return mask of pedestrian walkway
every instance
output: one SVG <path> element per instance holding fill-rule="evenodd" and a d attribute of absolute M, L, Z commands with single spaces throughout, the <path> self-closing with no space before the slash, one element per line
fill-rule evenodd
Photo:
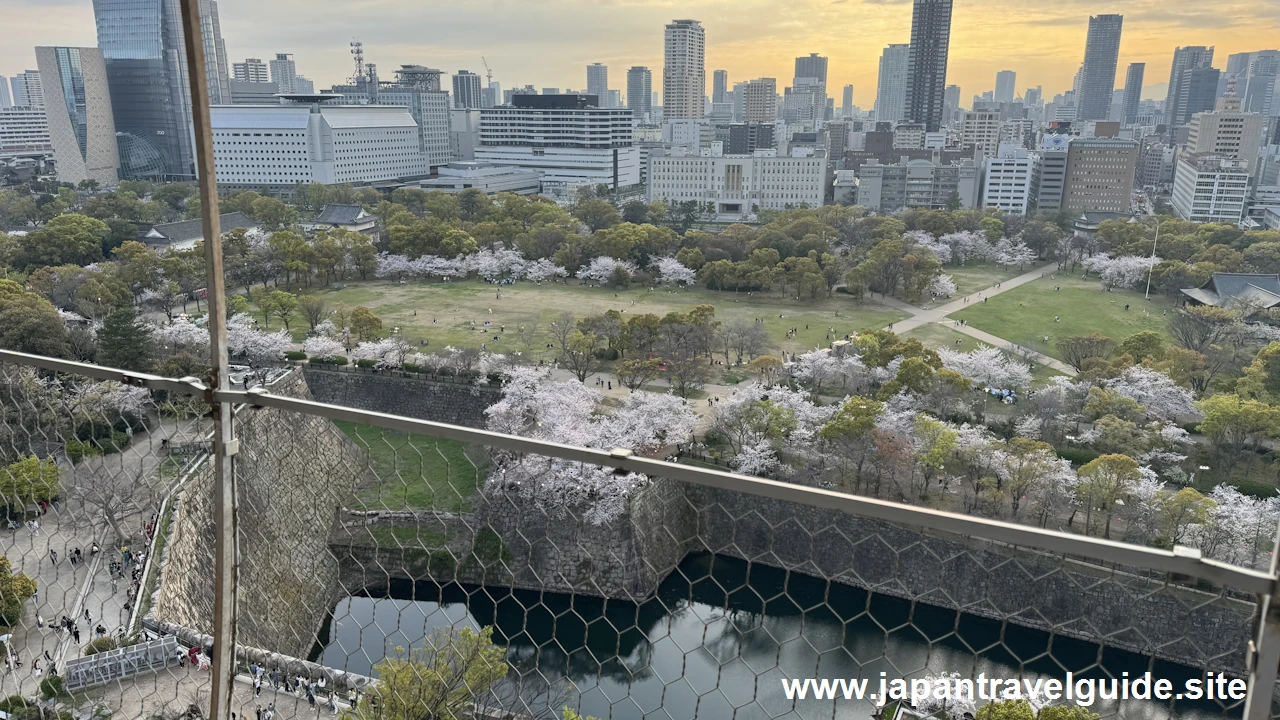
<path fill-rule="evenodd" d="M 1009 342 L 989 333 L 964 324 L 957 324 L 953 321 L 941 321 L 940 325 L 970 336 L 994 347 L 1010 350 L 1016 354 L 1029 360 L 1049 367 L 1068 376 L 1074 377 L 1078 373 L 1075 369 L 1065 363 L 1037 351 Z"/>
<path fill-rule="evenodd" d="M 910 313 L 912 317 L 893 323 L 891 329 L 899 335 L 926 324 L 940 322 L 948 315 L 963 309 L 984 298 L 992 297 L 1038 279 L 1055 271 L 1051 264 L 1046 264 L 1013 278 L 1001 281 L 999 287 L 993 286 L 968 294 L 969 302 L 965 302 L 964 298 L 960 298 L 946 304 L 926 309 L 914 306 L 892 297 L 884 297 L 879 300 L 887 306 Z"/>

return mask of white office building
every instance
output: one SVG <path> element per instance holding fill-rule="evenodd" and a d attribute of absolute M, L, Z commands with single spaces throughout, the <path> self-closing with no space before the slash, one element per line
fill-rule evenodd
<path fill-rule="evenodd" d="M 526 195 L 538 194 L 541 188 L 540 173 L 536 171 L 474 162 L 453 162 L 437 169 L 438 175 L 414 184 L 425 190 L 439 190 L 449 193 L 459 193 L 466 189 L 475 188 L 480 189 L 490 196 L 505 192 Z"/>
<path fill-rule="evenodd" d="M 243 62 L 233 63 L 233 79 L 240 82 L 249 83 L 269 83 L 270 79 L 267 63 L 258 58 L 248 58 Z"/>
<path fill-rule="evenodd" d="M 0 153 L 29 152 L 44 152 L 53 151 L 45 108 L 14 107 L 0 108 Z"/>
<path fill-rule="evenodd" d="M 275 106 L 240 105 L 211 107 L 211 121 L 218 184 L 230 187 L 293 186 L 300 182 L 367 184 L 423 177 L 429 173 L 429 164 L 419 148 L 419 130 L 407 108 L 397 106 L 357 105 L 327 105 L 317 96 L 295 96 L 290 104 Z"/>
<path fill-rule="evenodd" d="M 702 118 L 705 113 L 705 30 L 697 20 L 681 19 L 666 25 L 664 39 L 663 96 L 663 116 L 670 119 Z"/>
<path fill-rule="evenodd" d="M 541 173 L 544 184 L 605 184 L 616 189 L 636 185 L 641 182 L 640 151 L 634 145 L 632 128 L 635 117 L 630 109 L 593 107 L 583 95 L 515 95 L 512 106 L 482 109 L 480 116 L 479 144 L 475 149 L 475 162 L 536 170 Z"/>
<path fill-rule="evenodd" d="M 982 206 L 995 208 L 1007 213 L 1024 215 L 1036 205 L 1035 191 L 1038 186 L 1039 157 L 1016 145 L 1005 144 L 999 146 L 998 154 L 985 158 L 982 185 Z"/>
<path fill-rule="evenodd" d="M 999 148 L 1001 124 L 999 112 L 979 111 L 969 111 L 964 113 L 961 130 L 961 147 L 974 146 L 987 156 L 994 155 L 998 152 Z"/>
<path fill-rule="evenodd" d="M 440 85 L 441 71 L 418 65 L 403 65 L 396 71 L 397 83 L 382 85 L 377 96 L 377 104 L 407 107 L 417 127 L 419 138 L 419 148 L 431 166 L 436 167 L 459 158 L 452 136 L 450 100 L 448 93 L 442 90 Z"/>
<path fill-rule="evenodd" d="M 299 86 L 296 65 L 292 54 L 280 53 L 273 59 L 269 61 L 269 69 L 270 81 L 276 83 L 282 93 L 304 92 Z"/>
<path fill-rule="evenodd" d="M 825 192 L 825 153 L 807 148 L 799 148 L 790 156 L 781 156 L 774 150 L 758 150 L 750 155 L 723 155 L 717 142 L 711 150 L 694 155 L 681 148 L 653 151 L 649 159 L 647 200 L 651 202 L 659 200 L 672 204 L 693 201 L 703 204 L 714 203 L 717 217 L 722 220 L 746 220 L 761 209 L 782 210 L 803 206 L 818 207 L 823 204 Z"/>
<path fill-rule="evenodd" d="M 44 95 L 39 70 L 28 70 L 13 76 L 10 80 L 12 92 L 12 101 L 14 106 L 21 107 L 42 108 L 44 104 Z"/>
<path fill-rule="evenodd" d="M 1210 153 L 1181 155 L 1177 161 L 1172 192 L 1171 202 L 1178 217 L 1194 222 L 1237 223 L 1241 221 L 1249 196 L 1249 161 Z"/>

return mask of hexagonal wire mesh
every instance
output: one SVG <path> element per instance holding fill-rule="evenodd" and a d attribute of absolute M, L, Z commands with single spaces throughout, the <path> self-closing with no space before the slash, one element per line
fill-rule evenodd
<path fill-rule="evenodd" d="M 310 403 L 304 372 L 273 373 L 267 398 L 239 393 L 235 416 L 238 534 L 236 711 L 244 718 L 260 709 L 298 718 L 357 707 L 372 717 L 412 691 L 426 693 L 441 717 L 450 703 L 476 704 L 494 717 L 558 717 L 565 705 L 597 718 L 849 718 L 873 715 L 872 702 L 842 697 L 862 679 L 873 694 L 884 680 L 956 674 L 959 679 L 1125 678 L 1149 672 L 1178 686 L 1209 671 L 1244 675 L 1254 626 L 1260 573 L 1235 572 L 1221 585 L 1134 564 L 1098 561 L 1108 552 L 1035 550 L 985 539 L 992 526 L 939 523 L 927 530 L 848 512 L 827 493 L 797 488 L 788 500 L 769 499 L 747 481 L 661 478 L 687 467 L 661 463 L 604 521 L 585 506 L 532 499 L 527 488 L 560 473 L 611 472 L 581 465 L 567 449 L 561 461 L 441 437 L 497 441 L 499 436 Z M 36 581 L 2 588 L 9 635 L 5 693 L 35 698 L 53 668 L 71 693 L 53 701 L 133 717 L 205 702 L 209 676 L 199 670 L 212 628 L 214 476 L 206 460 L 208 424 L 191 398 L 7 362 L 0 365 L 0 433 L 10 530 L 5 555 L 12 569 Z M 1095 701 L 1090 708 L 1102 714 L 1202 716 L 1240 713 L 1239 698 Z M 787 692 L 788 681 L 854 680 L 835 700 Z M 127 644 L 104 662 L 89 653 Z M 944 710 L 956 717 L 972 707 L 955 701 Z"/>

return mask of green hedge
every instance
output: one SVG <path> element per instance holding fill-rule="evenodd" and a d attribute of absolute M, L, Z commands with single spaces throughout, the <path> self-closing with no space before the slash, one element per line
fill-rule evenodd
<path fill-rule="evenodd" d="M 291 350 L 284 353 L 285 360 L 295 361 L 306 360 L 308 355 L 302 351 L 297 351 Z"/>
<path fill-rule="evenodd" d="M 1264 499 L 1276 496 L 1280 491 L 1275 485 L 1264 481 L 1253 480 L 1245 478 L 1227 480 L 1225 484 L 1233 486 L 1242 494 Z"/>
<path fill-rule="evenodd" d="M 374 368 L 378 361 L 371 359 L 360 359 L 356 361 L 356 366 L 363 368 Z"/>
<path fill-rule="evenodd" d="M 322 356 L 310 358 L 309 363 L 317 365 L 331 365 L 344 366 L 348 364 L 348 359 L 344 356 Z"/>
<path fill-rule="evenodd" d="M 1101 456 L 1100 453 L 1083 448 L 1065 447 L 1054 448 L 1058 456 L 1069 461 L 1075 465 L 1084 465 Z"/>

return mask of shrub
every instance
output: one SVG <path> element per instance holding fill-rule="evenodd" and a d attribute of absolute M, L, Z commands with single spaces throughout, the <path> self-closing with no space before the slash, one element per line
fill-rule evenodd
<path fill-rule="evenodd" d="M 1274 497 L 1280 492 L 1275 485 L 1264 481 L 1253 480 L 1245 478 L 1227 480 L 1225 483 L 1234 487 L 1243 494 L 1262 499 Z"/>
<path fill-rule="evenodd" d="M 285 352 L 284 355 L 285 359 L 291 361 L 307 360 L 307 354 L 302 351 L 291 350 Z"/>
<path fill-rule="evenodd" d="M 609 348 L 599 348 L 594 351 L 593 354 L 597 359 L 609 361 L 613 361 L 618 359 L 620 355 L 619 351 L 617 349 Z"/>
<path fill-rule="evenodd" d="M 65 452 L 69 460 L 74 463 L 82 460 L 87 457 L 102 454 L 100 449 L 90 442 L 83 442 L 79 440 L 71 439 L 66 442 L 65 447 Z"/>
<path fill-rule="evenodd" d="M 309 362 L 314 365 L 329 365 L 344 366 L 348 364 L 348 359 L 344 356 L 337 355 L 339 356 L 322 356 L 310 358 Z"/>
<path fill-rule="evenodd" d="M 1083 448 L 1064 447 L 1054 448 L 1058 456 L 1069 461 L 1075 465 L 1082 466 L 1100 457 L 1099 453 Z"/>
<path fill-rule="evenodd" d="M 83 654 L 87 656 L 116 649 L 120 646 L 113 637 L 106 636 L 95 639 L 86 645 Z"/>
<path fill-rule="evenodd" d="M 355 362 L 357 366 L 363 368 L 371 368 L 376 367 L 377 361 L 372 359 L 359 359 Z"/>
<path fill-rule="evenodd" d="M 416 373 L 421 372 L 420 367 L 416 364 L 407 362 L 403 364 L 402 369 L 406 372 Z"/>
<path fill-rule="evenodd" d="M 42 698 L 47 700 L 66 695 L 63 678 L 57 675 L 48 675 L 39 683 L 39 690 Z"/>

